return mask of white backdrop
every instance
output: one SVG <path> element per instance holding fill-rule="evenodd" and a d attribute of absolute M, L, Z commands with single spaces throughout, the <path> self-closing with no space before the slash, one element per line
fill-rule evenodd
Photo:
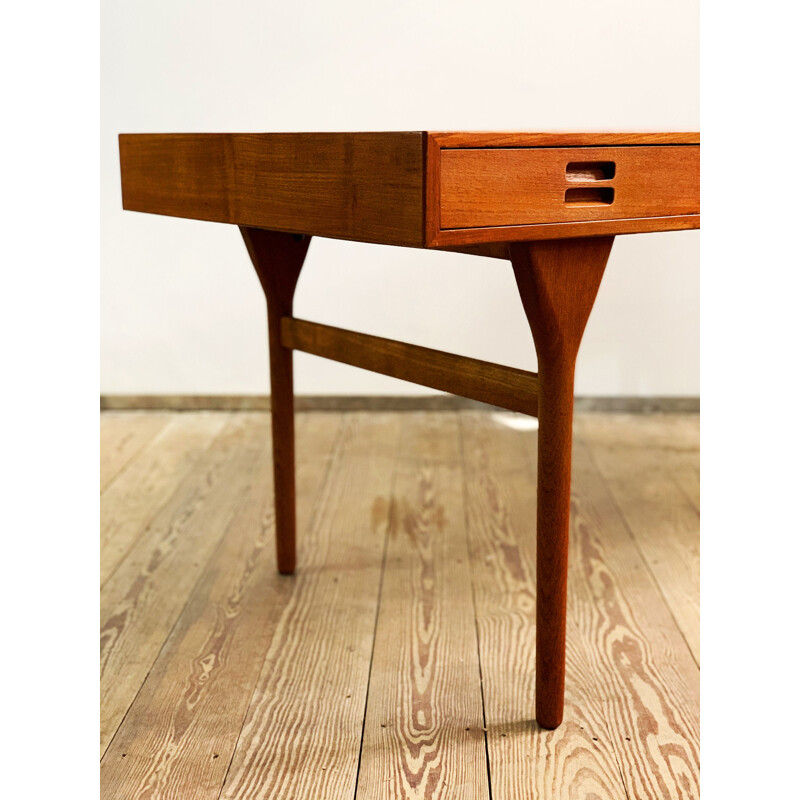
<path fill-rule="evenodd" d="M 122 212 L 116 135 L 121 132 L 404 130 L 698 130 L 698 0 L 643 3 L 639 0 L 497 0 L 491 3 L 420 0 L 390 3 L 364 0 L 227 0 L 104 0 L 102 7 L 101 119 L 102 245 L 101 326 L 101 392 L 108 394 L 259 394 L 269 392 L 264 301 L 236 227 Z M 295 299 L 296 316 L 535 370 L 535 352 L 508 264 L 489 258 L 314 239 Z M 699 232 L 618 236 L 579 357 L 576 393 L 583 395 L 699 395 Z M 298 353 L 295 390 L 302 394 L 423 394 L 429 390 Z"/>

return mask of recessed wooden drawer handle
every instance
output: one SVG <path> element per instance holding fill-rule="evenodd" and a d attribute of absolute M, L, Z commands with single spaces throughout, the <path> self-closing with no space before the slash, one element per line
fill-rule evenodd
<path fill-rule="evenodd" d="M 614 199 L 614 189 L 611 187 L 574 187 L 566 190 L 564 201 L 566 205 L 580 207 L 604 205 L 609 205 L 613 203 Z"/>
<path fill-rule="evenodd" d="M 614 162 L 608 161 L 595 161 L 591 162 L 571 162 L 567 164 L 566 171 L 566 180 L 572 182 L 581 182 L 604 181 L 614 178 L 616 167 Z"/>

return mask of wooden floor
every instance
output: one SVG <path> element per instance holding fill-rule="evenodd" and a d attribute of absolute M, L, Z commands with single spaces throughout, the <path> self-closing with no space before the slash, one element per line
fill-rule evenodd
<path fill-rule="evenodd" d="M 298 413 L 298 571 L 292 578 L 275 571 L 268 417 L 262 413 L 105 413 L 102 417 L 101 774 L 103 800 L 276 798 L 302 800 L 407 798 L 633 800 L 698 797 L 699 681 L 699 425 L 697 416 L 578 416 L 575 429 L 565 722 L 556 731 L 541 731 L 532 720 L 534 704 L 536 433 L 525 416 L 474 411 L 433 413 Z"/>

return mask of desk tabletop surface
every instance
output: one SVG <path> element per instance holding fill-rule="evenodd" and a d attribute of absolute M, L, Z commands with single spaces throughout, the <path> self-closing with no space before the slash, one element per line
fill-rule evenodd
<path fill-rule="evenodd" d="M 478 250 L 506 242 L 699 228 L 699 134 L 690 132 L 373 132 L 347 133 L 255 133 L 121 134 L 119 138 L 123 204 L 124 209 L 310 235 L 405 246 Z"/>

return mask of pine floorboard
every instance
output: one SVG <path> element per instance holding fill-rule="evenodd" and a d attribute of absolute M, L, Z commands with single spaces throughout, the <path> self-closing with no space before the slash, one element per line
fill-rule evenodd
<path fill-rule="evenodd" d="M 136 412 L 125 414 L 106 412 L 101 415 L 100 489 L 102 493 L 125 468 L 138 453 L 150 442 L 168 422 L 171 415 L 164 413 L 144 413 Z"/>
<path fill-rule="evenodd" d="M 274 536 L 274 512 L 268 433 L 265 429 L 264 449 L 256 464 L 252 486 L 224 534 L 220 547 L 208 564 L 101 762 L 101 785 L 104 798 L 124 798 L 145 796 L 216 798 L 230 764 L 255 685 L 276 626 L 277 616 L 265 614 L 264 609 L 285 607 L 295 581 L 277 573 L 273 566 Z M 297 485 L 300 496 L 311 500 L 298 508 L 298 525 L 302 537 L 331 464 L 331 454 L 343 420 L 339 414 L 297 415 Z"/>
<path fill-rule="evenodd" d="M 384 799 L 393 798 L 652 800 L 699 797 L 699 416 L 579 414 L 575 422 L 568 618 L 566 718 L 557 731 L 540 730 L 534 720 L 536 429 L 518 414 L 473 412 L 302 412 L 297 417 L 298 568 L 294 577 L 279 576 L 274 567 L 274 528 L 268 416 L 262 413 L 104 413 L 101 417 L 101 794 L 103 799 L 178 798 Z"/>
<path fill-rule="evenodd" d="M 458 419 L 454 414 L 410 413 L 403 416 L 403 434 L 393 492 L 393 502 L 375 640 L 356 800 L 387 800 L 398 797 L 436 800 L 456 796 L 465 800 L 489 800 L 488 768 L 486 764 L 479 662 L 466 536 Z"/>
<path fill-rule="evenodd" d="M 207 449 L 226 421 L 221 415 L 188 413 L 174 415 L 142 449 L 140 453 L 104 492 L 101 505 L 100 576 L 102 586 L 119 565 L 153 517 L 177 488 L 181 480 Z"/>
<path fill-rule="evenodd" d="M 659 588 L 698 665 L 700 655 L 699 605 L 700 601 L 699 526 L 699 429 L 692 425 L 692 417 L 676 415 L 646 419 L 606 416 L 593 420 L 588 416 L 580 419 L 576 425 L 576 435 L 587 444 L 590 454 L 646 564 Z"/>

